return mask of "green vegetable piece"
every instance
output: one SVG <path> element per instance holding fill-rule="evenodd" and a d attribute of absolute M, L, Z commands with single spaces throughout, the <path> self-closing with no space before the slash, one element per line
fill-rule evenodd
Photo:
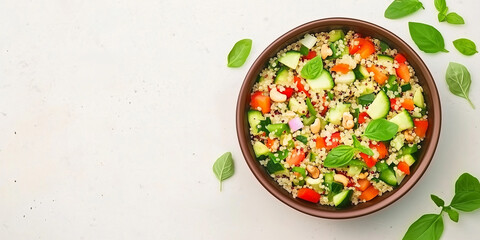
<path fill-rule="evenodd" d="M 327 91 L 327 95 L 329 99 L 329 100 L 333 100 L 334 98 L 334 94 L 333 93 L 329 91 L 328 93 Z"/>
<path fill-rule="evenodd" d="M 443 219 L 441 214 L 427 214 L 422 216 L 411 225 L 402 239 L 405 240 L 416 240 L 427 239 L 436 240 L 440 239 L 444 229 Z"/>
<path fill-rule="evenodd" d="M 452 12 L 447 14 L 445 19 L 448 23 L 453 24 L 465 24 L 465 22 L 463 18 L 461 16 L 454 12 Z"/>
<path fill-rule="evenodd" d="M 278 162 L 287 158 L 289 152 L 286 148 L 285 150 L 276 152 L 277 153 L 268 153 L 269 158 L 273 161 Z"/>
<path fill-rule="evenodd" d="M 435 195 L 431 194 L 431 198 L 434 203 L 439 207 L 443 207 L 445 204 L 444 200 Z"/>
<path fill-rule="evenodd" d="M 234 172 L 234 164 L 233 160 L 232 155 L 230 152 L 226 152 L 218 158 L 215 162 L 213 166 L 213 171 L 215 175 L 220 182 L 220 191 L 222 191 L 222 185 L 223 181 L 233 176 Z"/>
<path fill-rule="evenodd" d="M 388 49 L 390 48 L 388 44 L 382 41 L 380 41 L 380 47 L 382 52 L 384 52 Z"/>
<path fill-rule="evenodd" d="M 408 154 L 412 154 L 418 151 L 418 147 L 417 144 L 414 144 L 412 147 L 408 146 L 408 145 L 401 148 L 401 150 L 399 152 L 399 156 L 403 156 Z"/>
<path fill-rule="evenodd" d="M 292 170 L 293 172 L 297 172 L 300 173 L 303 178 L 306 178 L 306 169 L 301 167 L 293 167 Z"/>
<path fill-rule="evenodd" d="M 476 48 L 476 46 L 474 42 L 468 39 L 464 38 L 459 38 L 461 39 L 454 40 L 453 43 L 455 47 L 458 51 L 464 55 L 470 56 L 473 55 L 478 52 Z"/>
<path fill-rule="evenodd" d="M 296 139 L 304 144 L 307 144 L 308 142 L 308 140 L 306 136 L 300 135 L 296 137 Z"/>
<path fill-rule="evenodd" d="M 446 1 L 447 0 L 434 0 L 434 4 L 436 9 L 440 12 L 444 11 L 446 8 L 447 10 Z"/>
<path fill-rule="evenodd" d="M 301 71 L 301 76 L 306 79 L 316 79 L 320 74 L 323 70 L 323 62 L 321 57 L 319 56 L 317 56 L 307 62 L 303 67 Z"/>
<path fill-rule="evenodd" d="M 373 151 L 369 148 L 365 146 L 361 145 L 360 141 L 358 141 L 357 137 L 354 135 L 352 135 L 353 142 L 355 149 L 361 152 L 370 156 L 372 156 L 374 155 Z"/>
<path fill-rule="evenodd" d="M 381 118 L 382 119 L 378 119 L 370 121 L 367 126 L 363 135 L 373 140 L 378 141 L 387 141 L 393 138 L 396 134 L 398 130 L 398 125 L 385 119 Z"/>
<path fill-rule="evenodd" d="M 449 87 L 450 92 L 457 96 L 464 98 L 468 101 L 472 108 L 475 108 L 469 97 L 469 93 L 471 82 L 471 77 L 469 72 L 465 66 L 461 64 L 453 62 L 450 62 L 447 69 L 446 76 L 446 81 Z"/>
<path fill-rule="evenodd" d="M 358 104 L 365 106 L 366 105 L 370 104 L 374 101 L 375 97 L 375 94 L 371 93 L 370 94 L 366 94 L 359 97 L 357 99 Z"/>
<path fill-rule="evenodd" d="M 308 48 L 303 45 L 302 45 L 299 52 L 304 56 L 308 55 L 309 51 L 309 48 Z"/>
<path fill-rule="evenodd" d="M 315 117 L 317 113 L 317 112 L 314 107 L 312 103 L 311 102 L 310 98 L 307 97 L 306 99 L 306 103 L 308 111 L 309 111 L 310 115 Z"/>
<path fill-rule="evenodd" d="M 233 68 L 241 67 L 245 62 L 251 50 L 252 44 L 252 40 L 250 39 L 243 39 L 235 43 L 235 44 L 230 52 L 229 52 L 227 60 L 228 60 L 227 66 Z"/>
<path fill-rule="evenodd" d="M 421 50 L 427 53 L 448 52 L 445 48 L 444 40 L 442 35 L 438 30 L 431 26 L 426 24 L 414 22 L 409 22 L 409 28 L 410 34 L 412 38 L 415 43 L 419 48 Z"/>
<path fill-rule="evenodd" d="M 259 131 L 263 131 L 264 132 L 268 135 L 270 132 L 267 128 L 267 126 L 271 124 L 271 121 L 269 117 L 268 116 L 265 120 L 261 120 L 258 126 L 257 127 Z"/>
<path fill-rule="evenodd" d="M 421 8 L 422 8 L 424 9 L 423 5 L 420 1 L 416 0 L 394 0 L 387 8 L 385 11 L 384 16 L 385 17 L 389 19 L 397 19 L 411 14 L 417 11 Z"/>
<path fill-rule="evenodd" d="M 324 162 L 324 167 L 334 168 L 346 165 L 352 160 L 355 152 L 355 150 L 353 147 L 345 145 L 341 145 L 332 149 L 328 154 Z"/>
<path fill-rule="evenodd" d="M 404 92 L 407 91 L 411 89 L 411 84 L 410 83 L 406 83 L 408 84 L 401 85 L 401 89 L 403 93 Z"/>

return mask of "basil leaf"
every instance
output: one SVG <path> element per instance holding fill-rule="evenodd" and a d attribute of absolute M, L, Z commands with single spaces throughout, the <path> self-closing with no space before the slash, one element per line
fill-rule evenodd
<path fill-rule="evenodd" d="M 445 204 L 444 200 L 443 200 L 437 196 L 432 194 L 431 193 L 431 198 L 434 203 L 439 207 L 443 207 Z"/>
<path fill-rule="evenodd" d="M 447 207 L 443 209 L 445 210 L 443 211 L 447 212 L 450 219 L 455 222 L 458 222 L 459 218 L 459 213 L 453 209 L 449 207 Z"/>
<path fill-rule="evenodd" d="M 409 28 L 410 34 L 412 38 L 415 43 L 419 48 L 421 50 L 427 53 L 448 52 L 445 48 L 444 40 L 442 35 L 438 30 L 431 26 L 426 24 L 414 22 L 409 22 Z"/>
<path fill-rule="evenodd" d="M 252 45 L 252 40 L 250 39 L 243 39 L 235 43 L 235 44 L 230 52 L 229 52 L 227 60 L 228 60 L 227 66 L 233 68 L 240 67 L 244 64 L 246 60 L 249 55 Z"/>
<path fill-rule="evenodd" d="M 360 141 L 357 139 L 355 135 L 352 135 L 353 141 L 353 142 L 355 149 L 361 152 L 370 156 L 372 156 L 374 155 L 373 151 L 369 148 L 365 146 L 361 145 Z"/>
<path fill-rule="evenodd" d="M 213 166 L 213 171 L 215 175 L 220 182 L 220 191 L 222 191 L 222 182 L 227 179 L 234 175 L 234 164 L 233 160 L 232 155 L 230 152 L 226 152 L 216 160 Z"/>
<path fill-rule="evenodd" d="M 382 119 L 378 119 L 370 121 L 367 126 L 363 135 L 373 140 L 380 141 L 386 141 L 392 139 L 396 134 L 398 130 L 398 125 L 389 121 L 385 119 L 381 118 Z"/>
<path fill-rule="evenodd" d="M 471 82 L 471 77 L 469 72 L 465 66 L 461 64 L 453 62 L 450 62 L 447 69 L 446 74 L 446 81 L 449 87 L 450 92 L 455 95 L 466 99 L 470 104 L 472 108 L 475 108 L 469 97 L 469 93 Z"/>
<path fill-rule="evenodd" d="M 358 104 L 365 106 L 366 105 L 370 104 L 374 101 L 375 97 L 375 94 L 371 93 L 370 94 L 366 94 L 359 97 L 357 99 Z"/>
<path fill-rule="evenodd" d="M 393 19 L 397 19 L 411 14 L 415 12 L 421 8 L 423 8 L 423 4 L 420 1 L 416 0 L 395 0 L 389 5 L 385 11 L 384 16 L 386 18 Z"/>
<path fill-rule="evenodd" d="M 439 14 L 438 12 L 438 17 L 437 17 L 439 22 L 441 22 L 445 21 L 446 17 L 446 13 L 440 12 Z"/>
<path fill-rule="evenodd" d="M 307 137 L 303 136 L 304 135 L 300 135 L 296 137 L 296 139 L 304 144 L 307 144 L 308 142 L 308 141 Z"/>
<path fill-rule="evenodd" d="M 388 49 L 390 48 L 388 44 L 382 41 L 380 41 L 380 47 L 382 52 L 384 52 Z"/>
<path fill-rule="evenodd" d="M 468 56 L 475 55 L 473 54 L 478 53 L 476 46 L 474 42 L 468 39 L 464 38 L 459 38 L 461 39 L 454 40 L 453 43 L 456 49 L 461 53 Z"/>
<path fill-rule="evenodd" d="M 353 147 L 345 145 L 341 145 L 332 149 L 328 154 L 324 162 L 324 167 L 334 168 L 346 165 L 353 159 L 355 150 Z"/>
<path fill-rule="evenodd" d="M 427 214 L 422 216 L 410 226 L 403 238 L 403 240 L 419 240 L 423 239 L 436 240 L 440 239 L 444 229 L 442 214 Z"/>
<path fill-rule="evenodd" d="M 450 205 L 452 207 L 458 210 L 464 211 L 466 212 L 470 212 L 480 208 L 480 192 L 459 192 L 461 193 L 456 193 Z"/>
<path fill-rule="evenodd" d="M 464 19 L 459 15 L 457 13 L 451 12 L 446 15 L 446 21 L 451 24 L 465 24 Z"/>
<path fill-rule="evenodd" d="M 301 76 L 306 79 L 314 79 L 318 77 L 323 70 L 323 62 L 321 57 L 319 56 L 317 56 L 307 62 L 303 67 L 301 71 Z"/>
<path fill-rule="evenodd" d="M 480 192 L 480 184 L 479 180 L 470 174 L 468 173 L 463 173 L 458 179 L 456 182 L 455 187 L 455 194 L 461 193 L 464 192 Z"/>
<path fill-rule="evenodd" d="M 440 12 L 444 11 L 447 7 L 446 5 L 446 1 L 444 0 L 434 0 L 434 4 L 436 9 Z"/>

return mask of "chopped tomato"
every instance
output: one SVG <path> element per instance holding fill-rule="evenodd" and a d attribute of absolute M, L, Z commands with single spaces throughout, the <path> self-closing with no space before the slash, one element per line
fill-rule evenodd
<path fill-rule="evenodd" d="M 297 149 L 295 148 L 287 158 L 286 161 L 289 165 L 292 165 L 299 166 L 301 162 L 305 159 L 305 152 L 301 149 Z"/>
<path fill-rule="evenodd" d="M 396 71 L 397 76 L 404 80 L 405 82 L 409 82 L 410 80 L 410 73 L 408 68 L 406 64 L 404 63 L 399 63 L 399 65 Z"/>
<path fill-rule="evenodd" d="M 360 153 L 360 155 L 366 164 L 369 168 L 374 167 L 377 161 L 377 160 L 371 156 L 369 156 L 363 153 Z"/>
<path fill-rule="evenodd" d="M 370 186 L 364 191 L 362 193 L 359 197 L 359 199 L 367 201 L 371 200 L 376 197 L 379 193 L 379 192 L 374 186 Z"/>
<path fill-rule="evenodd" d="M 356 188 L 358 189 L 357 190 L 361 191 L 365 191 L 371 184 L 369 180 L 365 179 L 358 179 L 357 181 L 360 186 Z"/>
<path fill-rule="evenodd" d="M 367 71 L 369 72 L 373 72 L 374 74 L 374 79 L 378 84 L 383 85 L 388 80 L 388 76 L 384 73 L 380 71 L 380 68 L 379 68 L 374 65 L 370 66 L 372 67 L 367 67 Z"/>
<path fill-rule="evenodd" d="M 406 59 L 401 53 L 399 53 L 395 56 L 394 60 L 395 60 L 399 63 L 405 63 Z"/>
<path fill-rule="evenodd" d="M 428 120 L 421 120 L 415 119 L 414 121 L 415 129 L 415 133 L 418 137 L 423 138 L 425 137 L 428 127 Z"/>
<path fill-rule="evenodd" d="M 304 200 L 315 203 L 318 203 L 321 195 L 314 190 L 309 188 L 300 188 L 297 193 L 297 197 Z"/>
<path fill-rule="evenodd" d="M 368 39 L 358 38 L 354 38 L 356 39 L 353 39 L 349 47 L 349 51 L 350 55 L 352 55 L 356 53 L 359 53 L 362 58 L 366 58 L 375 52 L 375 47 L 373 43 Z"/>
<path fill-rule="evenodd" d="M 335 65 L 335 66 L 331 68 L 331 71 L 339 72 L 345 74 L 349 72 L 350 70 L 350 66 L 347 64 L 339 64 Z"/>
<path fill-rule="evenodd" d="M 415 106 L 414 107 L 414 103 L 412 99 L 403 99 L 405 100 L 401 103 L 402 107 L 403 107 L 407 110 L 414 110 Z"/>
<path fill-rule="evenodd" d="M 394 110 L 398 110 L 399 108 L 399 106 L 397 106 L 397 101 L 399 101 L 395 98 L 391 98 L 390 101 L 391 109 Z"/>
<path fill-rule="evenodd" d="M 260 107 L 263 114 L 270 112 L 270 108 L 271 104 L 270 97 L 266 96 L 265 97 L 261 91 L 257 91 L 251 95 L 251 100 L 250 104 L 253 109 L 257 110 L 258 107 Z"/>
<path fill-rule="evenodd" d="M 267 138 L 266 145 L 270 150 L 273 150 L 273 146 L 275 145 L 275 139 L 269 138 Z"/>
<path fill-rule="evenodd" d="M 379 155 L 378 159 L 382 159 L 388 156 L 388 149 L 383 142 L 377 142 L 377 144 L 374 144 L 370 143 L 369 147 L 372 149 L 376 149 L 379 154 Z"/>
<path fill-rule="evenodd" d="M 304 92 L 308 98 L 310 95 L 306 89 L 305 91 L 305 88 L 300 78 L 296 76 L 294 76 L 294 81 L 296 84 L 297 88 L 299 92 Z"/>
<path fill-rule="evenodd" d="M 293 95 L 294 91 L 294 89 L 289 87 L 284 87 L 286 88 L 282 91 L 278 90 L 278 87 L 277 89 L 279 92 L 287 96 L 287 98 L 289 98 Z"/>
<path fill-rule="evenodd" d="M 368 112 L 362 112 L 361 114 L 360 112 L 358 119 L 358 123 L 361 124 L 365 123 L 367 118 L 369 117 L 367 113 Z"/>
<path fill-rule="evenodd" d="M 326 148 L 326 144 L 325 139 L 326 138 L 318 137 L 316 139 L 316 147 L 317 149 Z"/>
<path fill-rule="evenodd" d="M 341 139 L 340 132 L 335 132 L 337 133 L 333 133 L 330 140 L 331 144 L 327 143 L 326 145 L 326 148 L 329 150 L 334 148 L 338 146 Z"/>
<path fill-rule="evenodd" d="M 316 58 L 316 52 L 314 51 L 310 51 L 304 58 L 309 60 L 314 58 L 315 56 Z"/>
<path fill-rule="evenodd" d="M 410 168 L 408 164 L 406 162 L 402 161 L 398 163 L 397 167 L 400 171 L 404 172 L 407 175 L 411 174 L 410 173 Z"/>

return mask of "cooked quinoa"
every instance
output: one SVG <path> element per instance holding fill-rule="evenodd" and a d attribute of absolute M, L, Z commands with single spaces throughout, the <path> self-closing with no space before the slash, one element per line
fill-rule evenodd
<path fill-rule="evenodd" d="M 428 127 L 428 112 L 423 96 L 423 90 L 413 69 L 403 55 L 380 40 L 349 31 L 345 34 L 343 29 L 313 34 L 307 34 L 299 41 L 291 44 L 271 58 L 259 75 L 257 81 L 253 86 L 248 117 L 251 141 L 256 157 L 275 181 L 294 197 L 319 204 L 341 207 L 368 201 L 389 191 L 400 185 L 405 176 L 409 174 Z M 365 148 L 370 149 L 372 154 L 368 154 L 355 148 L 353 159 L 343 166 L 326 167 L 324 162 L 330 152 L 339 150 L 344 145 L 354 147 L 356 140 Z M 376 141 L 364 135 L 368 124 L 379 119 L 384 119 L 399 126 L 392 138 L 386 141 Z M 312 67 L 316 63 L 320 68 Z"/>

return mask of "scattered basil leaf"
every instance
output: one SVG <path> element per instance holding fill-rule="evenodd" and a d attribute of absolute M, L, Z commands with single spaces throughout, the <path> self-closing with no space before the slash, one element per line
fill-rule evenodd
<path fill-rule="evenodd" d="M 375 94 L 371 93 L 370 94 L 366 94 L 361 96 L 357 98 L 357 103 L 364 106 L 370 104 L 374 101 L 375 97 Z"/>
<path fill-rule="evenodd" d="M 367 126 L 363 135 L 373 140 L 378 141 L 386 141 L 392 139 L 396 134 L 398 130 L 398 125 L 385 119 L 381 118 L 382 119 L 378 119 L 370 121 Z"/>
<path fill-rule="evenodd" d="M 384 13 L 384 17 L 390 19 L 397 19 L 411 14 L 417 11 L 421 8 L 424 8 L 423 5 L 420 1 L 416 0 L 394 0 L 387 8 Z"/>
<path fill-rule="evenodd" d="M 227 66 L 233 68 L 241 67 L 245 62 L 251 50 L 252 44 L 252 40 L 250 39 L 243 39 L 235 43 L 235 44 L 230 52 L 229 52 L 227 60 L 228 60 Z"/>
<path fill-rule="evenodd" d="M 472 108 L 475 108 L 469 97 L 469 93 L 471 82 L 471 77 L 469 72 L 465 66 L 461 64 L 453 62 L 450 62 L 447 69 L 446 74 L 446 81 L 449 87 L 450 92 L 455 95 L 464 98 L 468 101 Z"/>
<path fill-rule="evenodd" d="M 466 212 L 470 212 L 480 208 L 480 192 L 463 192 L 459 193 L 456 193 L 450 205 L 452 207 L 458 210 L 464 211 Z"/>
<path fill-rule="evenodd" d="M 324 162 L 324 167 L 334 168 L 346 165 L 352 160 L 354 156 L 355 150 L 353 147 L 345 145 L 341 145 L 332 149 L 328 154 Z"/>
<path fill-rule="evenodd" d="M 459 38 L 461 39 L 454 40 L 453 43 L 456 49 L 461 53 L 468 56 L 475 55 L 473 54 L 478 53 L 476 46 L 474 42 L 468 39 L 464 38 Z"/>
<path fill-rule="evenodd" d="M 439 22 L 441 22 L 445 21 L 446 17 L 446 13 L 440 12 L 437 17 Z"/>
<path fill-rule="evenodd" d="M 296 137 L 296 139 L 304 144 L 307 144 L 308 142 L 308 138 L 302 135 L 300 135 Z"/>
<path fill-rule="evenodd" d="M 453 24 L 463 24 L 465 23 L 463 18 L 461 16 L 454 12 L 452 12 L 447 14 L 445 19 L 448 23 Z"/>
<path fill-rule="evenodd" d="M 444 228 L 442 214 L 427 214 L 422 216 L 409 227 L 406 233 L 403 238 L 403 240 L 421 240 L 426 239 L 437 240 L 441 237 Z"/>
<path fill-rule="evenodd" d="M 435 195 L 431 194 L 431 198 L 434 203 L 439 207 L 443 207 L 445 204 L 444 200 Z"/>
<path fill-rule="evenodd" d="M 303 67 L 301 71 L 301 76 L 306 79 L 314 79 L 318 77 L 323 70 L 323 62 L 321 57 L 319 56 L 317 56 L 307 62 Z"/>
<path fill-rule="evenodd" d="M 353 142 L 354 146 L 355 149 L 361 152 L 370 156 L 373 156 L 374 154 L 372 150 L 368 147 L 361 145 L 360 141 L 359 141 L 355 135 L 352 135 Z"/>
<path fill-rule="evenodd" d="M 436 9 L 440 12 L 443 12 L 446 8 L 447 10 L 446 0 L 434 0 L 434 4 Z"/>
<path fill-rule="evenodd" d="M 451 220 L 455 222 L 458 222 L 459 218 L 459 213 L 455 210 L 449 207 L 446 207 L 444 210 L 448 215 Z"/>
<path fill-rule="evenodd" d="M 464 192 L 480 192 L 480 184 L 479 180 L 470 174 L 468 173 L 463 173 L 458 179 L 456 182 L 455 187 L 455 192 L 456 194 Z"/>
<path fill-rule="evenodd" d="M 215 162 L 213 166 L 213 171 L 215 175 L 220 182 L 220 191 L 222 191 L 222 182 L 227 179 L 234 175 L 234 164 L 233 160 L 232 155 L 230 152 L 226 152 L 218 158 Z"/>
<path fill-rule="evenodd" d="M 444 40 L 442 35 L 438 30 L 431 26 L 426 24 L 414 22 L 409 22 L 409 28 L 410 34 L 412 38 L 415 43 L 419 48 L 421 50 L 427 53 L 448 52 L 445 48 Z"/>
<path fill-rule="evenodd" d="M 388 49 L 390 48 L 388 44 L 382 41 L 380 41 L 380 47 L 382 52 L 384 52 Z"/>

